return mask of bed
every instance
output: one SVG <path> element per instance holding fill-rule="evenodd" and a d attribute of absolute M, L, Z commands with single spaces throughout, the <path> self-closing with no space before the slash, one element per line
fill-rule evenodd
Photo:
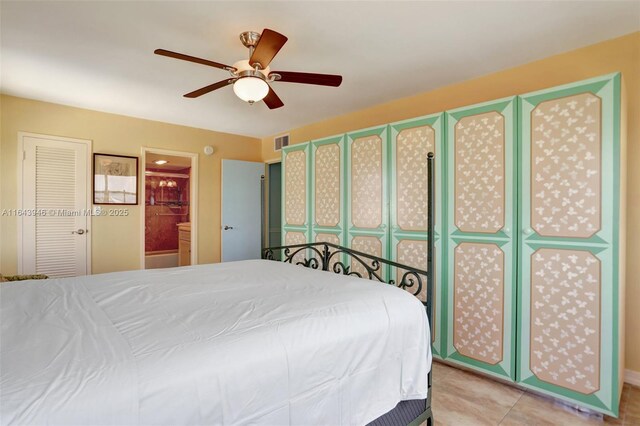
<path fill-rule="evenodd" d="M 91 276 L 0 284 L 0 424 L 99 425 L 205 424 L 326 425 L 390 425 L 432 423 L 430 405 L 431 393 L 430 304 L 413 297 L 425 288 L 430 296 L 432 289 L 431 267 L 421 270 L 325 243 L 265 249 L 265 259 L 154 270 L 120 272 Z M 365 278 L 385 282 L 384 267 L 401 267 L 405 271 L 400 282 L 386 285 L 362 279 L 349 266 L 346 257 L 365 266 Z M 430 202 L 429 241 L 433 241 L 433 210 Z M 431 264 L 433 245 L 429 243 L 429 260 Z M 283 262 L 272 261 L 281 252 Z"/>

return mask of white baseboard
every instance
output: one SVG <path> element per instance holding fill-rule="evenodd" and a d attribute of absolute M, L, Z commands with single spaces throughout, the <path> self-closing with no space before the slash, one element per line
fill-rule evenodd
<path fill-rule="evenodd" d="M 627 369 L 625 372 L 624 380 L 625 382 L 635 386 L 640 386 L 640 372 Z"/>

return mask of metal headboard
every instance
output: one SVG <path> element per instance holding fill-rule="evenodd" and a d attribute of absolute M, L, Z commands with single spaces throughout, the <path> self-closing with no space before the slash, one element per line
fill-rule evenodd
<path fill-rule="evenodd" d="M 433 290 L 434 230 L 435 209 L 434 160 L 434 155 L 431 151 L 427 156 L 427 170 L 428 174 L 427 195 L 428 199 L 427 218 L 427 260 L 426 271 L 331 243 L 325 242 L 308 243 L 284 246 L 264 248 L 262 258 L 270 260 L 277 260 L 281 257 L 281 261 L 324 271 L 331 271 L 338 274 L 350 275 L 388 283 L 408 291 L 417 296 L 421 293 L 424 285 L 422 277 L 426 277 L 426 300 L 421 302 L 425 305 L 430 326 L 433 324 L 432 311 Z M 383 265 L 398 268 L 404 271 L 399 283 L 392 279 L 386 280 L 383 276 Z M 355 262 L 365 268 L 366 277 L 351 268 L 348 264 Z M 343 262 L 344 254 L 351 262 Z"/>

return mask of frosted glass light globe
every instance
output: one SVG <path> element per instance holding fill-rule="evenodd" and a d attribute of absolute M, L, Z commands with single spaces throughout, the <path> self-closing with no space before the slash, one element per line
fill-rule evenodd
<path fill-rule="evenodd" d="M 239 79 L 234 83 L 233 88 L 234 91 L 237 96 L 244 101 L 251 103 L 259 101 L 266 97 L 269 91 L 269 85 L 263 80 L 256 77 L 245 77 Z"/>

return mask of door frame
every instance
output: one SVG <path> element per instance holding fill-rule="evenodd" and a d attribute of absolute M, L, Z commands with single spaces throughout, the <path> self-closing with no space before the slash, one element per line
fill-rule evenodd
<path fill-rule="evenodd" d="M 142 146 L 141 149 L 141 159 L 142 167 L 139 168 L 141 187 L 140 232 L 140 269 L 146 269 L 145 260 L 146 251 L 145 248 L 145 233 L 146 187 L 145 183 L 146 159 L 146 154 L 151 153 L 164 155 L 190 158 L 191 164 L 190 174 L 189 203 L 189 214 L 191 226 L 191 256 L 190 261 L 191 265 L 196 265 L 198 261 L 198 162 L 199 154 L 191 152 L 171 150 Z"/>
<path fill-rule="evenodd" d="M 88 183 L 86 192 L 86 204 L 85 209 L 92 209 L 92 188 L 93 190 L 92 177 L 93 168 L 92 161 L 92 140 L 49 135 L 29 132 L 18 132 L 17 157 L 17 201 L 16 205 L 19 210 L 23 209 L 23 203 L 24 181 L 23 177 L 25 153 L 24 148 L 24 138 L 29 137 L 53 140 L 63 142 L 77 143 L 86 145 L 87 149 L 87 171 L 86 178 Z M 17 270 L 18 274 L 24 274 L 23 263 L 23 221 L 22 216 L 17 216 Z M 86 264 L 88 275 L 92 274 L 92 222 L 92 216 L 87 219 L 87 229 Z"/>

